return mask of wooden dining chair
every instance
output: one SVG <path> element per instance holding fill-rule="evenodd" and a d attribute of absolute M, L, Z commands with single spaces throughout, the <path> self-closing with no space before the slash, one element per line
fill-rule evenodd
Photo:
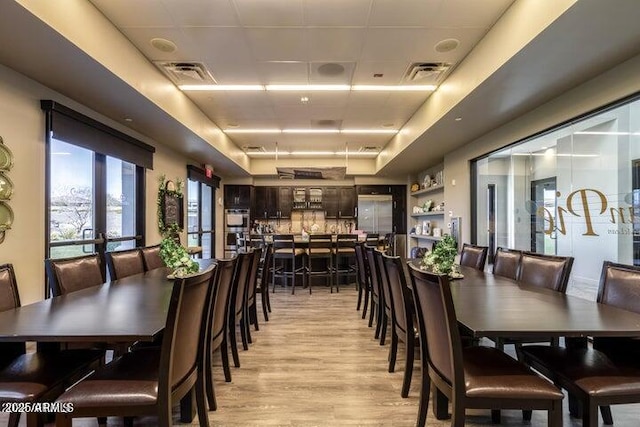
<path fill-rule="evenodd" d="M 322 277 L 329 281 L 330 289 L 330 293 L 333 293 L 334 280 L 333 253 L 333 243 L 331 234 L 310 234 L 307 251 L 307 281 L 310 295 L 312 292 L 312 279 L 317 276 Z M 318 267 L 319 263 L 322 267 Z"/>
<path fill-rule="evenodd" d="M 638 362 L 640 355 L 640 346 L 636 338 L 606 338 L 594 337 L 592 349 L 585 345 L 565 347 L 555 347 L 536 345 L 523 347 L 521 351 L 524 361 L 576 397 L 581 403 L 583 427 L 598 427 L 598 408 L 600 406 L 605 424 L 610 425 L 613 421 L 609 405 L 634 403 L 640 403 L 640 366 Z M 640 313 L 640 267 L 621 264 L 604 261 L 602 270 L 597 299 L 598 303 L 609 305 L 625 310 Z"/>
<path fill-rule="evenodd" d="M 379 268 L 375 260 L 373 251 L 375 250 L 372 246 L 364 245 L 365 257 L 368 267 L 368 271 L 370 275 L 370 281 L 372 289 L 372 309 L 369 321 L 369 325 L 371 328 L 374 316 L 376 320 L 376 326 L 374 336 L 376 339 L 380 339 L 383 327 L 388 320 L 386 314 L 384 296 L 380 278 Z"/>
<path fill-rule="evenodd" d="M 371 285 L 369 275 L 367 262 L 365 261 L 364 244 L 363 242 L 357 242 L 354 248 L 356 256 L 356 265 L 357 271 L 356 282 L 358 289 L 357 305 L 356 309 L 360 310 L 362 304 L 364 303 L 362 310 L 362 319 L 365 319 L 371 295 Z"/>
<path fill-rule="evenodd" d="M 492 274 L 499 276 L 506 277 L 513 280 L 517 279 L 521 261 L 523 252 L 519 250 L 498 247 L 495 252 L 492 270 Z"/>
<path fill-rule="evenodd" d="M 155 245 L 151 246 L 140 248 L 144 261 L 145 271 L 153 270 L 153 269 L 165 267 L 164 263 L 160 255 L 160 245 Z"/>
<path fill-rule="evenodd" d="M 335 285 L 338 293 L 342 276 L 352 277 L 351 276 L 355 277 L 356 273 L 355 245 L 358 240 L 358 235 L 354 234 L 338 234 L 336 237 L 336 242 L 334 250 L 334 257 Z"/>
<path fill-rule="evenodd" d="M 488 252 L 488 247 L 469 244 L 465 243 L 463 246 L 460 256 L 460 260 L 459 262 L 461 266 L 467 266 L 481 271 L 484 270 L 486 260 Z"/>
<path fill-rule="evenodd" d="M 382 252 L 375 247 L 372 251 L 374 261 L 376 265 L 379 286 L 381 290 L 383 304 L 381 306 L 384 311 L 384 319 L 382 324 L 382 328 L 380 332 L 380 345 L 384 345 L 386 341 L 387 329 L 390 323 L 393 329 L 393 322 L 392 318 L 393 312 L 393 301 L 386 269 L 382 256 Z"/>
<path fill-rule="evenodd" d="M 259 332 L 259 324 L 257 316 L 257 309 L 256 298 L 259 275 L 259 269 L 262 258 L 263 248 L 259 247 L 253 249 L 254 254 L 245 293 L 243 304 L 244 310 L 243 308 L 242 316 L 240 321 L 247 330 L 247 341 L 252 344 L 252 339 L 250 331 L 250 325 L 254 325 L 255 330 Z M 243 346 L 246 351 L 248 346 Z"/>
<path fill-rule="evenodd" d="M 208 347 L 205 353 L 205 359 L 204 363 L 205 371 L 205 381 L 207 400 L 211 410 L 217 409 L 214 387 L 212 359 L 215 351 L 219 350 L 221 355 L 223 370 L 226 382 L 232 382 L 228 352 L 228 336 L 227 332 L 230 307 L 230 302 L 231 290 L 237 265 L 237 257 L 230 259 L 218 259 L 216 269 L 214 280 L 214 296 L 209 315 L 209 325 L 208 336 L 206 340 Z"/>
<path fill-rule="evenodd" d="M 562 256 L 548 255 L 531 252 L 523 252 L 517 279 L 521 285 L 544 287 L 565 294 L 573 263 L 575 258 L 568 256 Z"/>
<path fill-rule="evenodd" d="M 113 252 L 107 252 L 105 255 L 108 269 L 111 280 L 115 280 L 136 274 L 140 274 L 145 272 L 145 265 L 143 255 L 139 248 Z"/>
<path fill-rule="evenodd" d="M 405 345 L 405 364 L 403 382 L 401 392 L 401 396 L 404 398 L 408 397 L 413 371 L 415 346 L 419 342 L 416 319 L 414 313 L 415 309 L 411 292 L 407 284 L 404 267 L 400 257 L 390 256 L 383 254 L 382 257 L 384 264 L 392 300 L 391 321 L 391 342 L 389 354 L 389 372 L 394 372 L 397 354 L 398 341 L 402 341 Z"/>
<path fill-rule="evenodd" d="M 103 351 L 87 350 L 40 351 L 27 354 L 25 342 L 2 342 L 0 346 L 0 402 L 23 403 L 52 402 L 68 387 L 89 373 L 101 364 L 104 356 Z M 0 312 L 14 309 L 21 306 L 15 273 L 12 264 L 0 265 Z M 34 412 L 26 412 L 26 427 L 34 427 L 42 425 L 39 418 L 41 414 Z M 18 427 L 20 413 L 10 413 L 7 427 Z"/>
<path fill-rule="evenodd" d="M 56 427 L 71 427 L 73 418 L 100 416 L 131 416 L 157 415 L 157 426 L 167 427 L 172 425 L 172 404 L 195 391 L 199 426 L 204 427 L 209 425 L 205 399 L 204 362 L 208 317 L 213 291 L 214 270 L 209 270 L 200 274 L 176 280 L 172 289 L 161 348 L 152 347 L 125 354 L 101 368 L 69 389 L 58 398 L 57 402 L 63 404 L 73 404 L 73 412 L 56 414 Z"/>
<path fill-rule="evenodd" d="M 465 410 L 470 409 L 523 409 L 544 410 L 548 412 L 548 427 L 562 426 L 562 391 L 549 382 L 537 375 L 528 367 L 493 347 L 476 346 L 462 347 L 448 276 L 424 272 L 409 263 L 409 269 L 420 337 L 422 377 L 418 419 L 417 426 L 425 426 L 431 383 L 437 391 L 436 396 L 441 393 L 452 402 L 451 427 L 462 427 L 465 423 Z"/>
<path fill-rule="evenodd" d="M 86 288 L 103 284 L 105 281 L 105 277 L 103 273 L 102 264 L 100 257 L 98 253 L 77 257 L 54 259 L 49 259 L 45 260 L 45 266 L 51 292 L 52 296 L 58 296 Z"/>
<path fill-rule="evenodd" d="M 271 282 L 272 266 L 272 259 L 273 253 L 271 244 L 265 244 L 263 251 L 263 259 L 260 267 L 258 283 L 256 293 L 260 295 L 263 315 L 265 322 L 269 321 L 269 317 L 268 313 L 271 312 L 271 308 L 269 294 L 269 283 Z"/>
<path fill-rule="evenodd" d="M 235 367 L 239 368 L 240 364 L 236 334 L 238 325 L 240 330 L 242 343 L 248 349 L 247 328 L 242 325 L 240 321 L 244 311 L 244 306 L 245 296 L 252 266 L 254 255 L 253 251 L 249 252 L 242 252 L 237 255 L 237 265 L 231 289 L 230 303 L 227 333 L 228 333 L 229 342 Z"/>

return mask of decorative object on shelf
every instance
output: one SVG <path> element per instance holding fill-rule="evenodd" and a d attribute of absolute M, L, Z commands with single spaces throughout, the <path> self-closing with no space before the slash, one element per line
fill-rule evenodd
<path fill-rule="evenodd" d="M 424 222 L 423 220 L 422 230 L 422 234 L 428 236 L 432 235 L 431 234 L 431 222 L 426 220 Z"/>
<path fill-rule="evenodd" d="M 415 234 L 418 235 L 422 235 L 422 226 L 420 225 L 416 225 L 415 230 Z"/>
<path fill-rule="evenodd" d="M 433 237 L 441 237 L 442 235 L 442 229 L 437 227 L 436 227 L 432 229 Z"/>
<path fill-rule="evenodd" d="M 445 274 L 450 275 L 454 270 L 454 263 L 457 252 L 457 243 L 451 236 L 447 235 L 436 244 L 432 251 L 427 252 L 422 259 L 421 268 L 440 274 Z"/>
<path fill-rule="evenodd" d="M 6 229 L 7 230 L 11 228 L 14 218 L 13 211 L 6 201 L 10 199 L 13 193 L 13 184 L 6 174 L 13 166 L 14 162 L 14 158 L 12 152 L 5 144 L 1 136 L 0 137 L 0 243 L 4 242 Z"/>
<path fill-rule="evenodd" d="M 411 192 L 415 192 L 419 190 L 420 189 L 420 185 L 416 182 L 411 185 L 410 190 Z"/>
<path fill-rule="evenodd" d="M 442 202 L 431 209 L 432 211 L 436 212 L 440 212 L 444 211 L 444 207 L 445 205 L 444 201 Z"/>
<path fill-rule="evenodd" d="M 181 277 L 198 272 L 199 268 L 199 264 L 195 260 L 191 259 L 186 249 L 174 238 L 170 236 L 165 236 L 161 242 L 160 247 L 160 256 L 166 266 L 170 268 L 172 272 L 168 277 L 170 278 Z"/>
<path fill-rule="evenodd" d="M 423 212 L 428 212 L 432 210 L 433 204 L 433 200 L 429 199 L 430 200 L 426 200 L 423 205 Z"/>
<path fill-rule="evenodd" d="M 426 174 L 423 180 L 422 187 L 423 189 L 430 188 L 432 184 L 432 179 L 431 175 L 427 174 Z"/>
<path fill-rule="evenodd" d="M 184 222 L 183 199 L 182 188 L 183 190 L 184 182 L 178 179 L 175 184 L 173 181 L 167 181 L 163 174 L 159 179 L 159 187 L 157 201 L 158 228 L 163 237 L 167 237 L 172 236 L 182 231 Z"/>

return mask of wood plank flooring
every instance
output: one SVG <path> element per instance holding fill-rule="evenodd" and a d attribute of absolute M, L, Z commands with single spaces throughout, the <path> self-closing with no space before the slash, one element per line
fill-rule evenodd
<path fill-rule="evenodd" d="M 307 290 L 297 289 L 295 295 L 279 287 L 271 297 L 273 311 L 269 322 L 265 323 L 259 312 L 260 331 L 252 331 L 253 343 L 248 351 L 240 351 L 241 368 L 232 370 L 233 382 L 224 383 L 219 356 L 215 354 L 216 393 L 219 410 L 208 413 L 211 426 L 239 427 L 258 426 L 384 426 L 394 427 L 415 426 L 417 412 L 419 389 L 419 360 L 415 365 L 414 378 L 408 399 L 400 398 L 404 356 L 400 352 L 395 373 L 387 373 L 388 344 L 382 348 L 373 337 L 374 332 L 360 317 L 361 313 L 355 310 L 356 294 L 352 287 L 342 288 L 340 293 L 329 294 L 329 288 L 315 285 L 311 296 Z M 624 405 L 612 407 L 616 426 L 637 426 L 640 422 L 640 405 Z M 536 411 L 530 424 L 522 422 L 520 411 L 503 411 L 502 426 L 529 425 L 535 427 L 546 426 L 546 414 Z M 466 426 L 491 425 L 489 410 L 469 412 Z M 153 426 L 156 422 L 151 416 L 135 420 L 135 426 Z M 429 412 L 428 426 L 439 427 L 449 426 L 449 422 L 435 420 Z M 96 419 L 74 420 L 74 426 L 97 426 Z M 565 413 L 565 426 L 576 427 L 581 426 L 581 421 L 572 419 Z M 123 425 L 121 419 L 109 418 L 109 426 Z M 6 423 L 6 414 L 0 414 L 0 423 Z M 174 419 L 176 425 L 180 425 L 176 411 Z M 197 418 L 192 424 L 197 425 Z"/>

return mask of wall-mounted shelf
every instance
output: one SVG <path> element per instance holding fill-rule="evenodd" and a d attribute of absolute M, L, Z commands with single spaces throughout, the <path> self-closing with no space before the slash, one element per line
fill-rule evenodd
<path fill-rule="evenodd" d="M 410 234 L 409 236 L 412 238 L 425 240 L 438 241 L 442 239 L 442 237 L 437 237 L 425 235 Z"/>
<path fill-rule="evenodd" d="M 435 192 L 444 189 L 444 185 L 437 185 L 439 186 L 434 186 L 420 190 L 410 193 L 411 196 L 416 196 L 423 195 Z"/>
<path fill-rule="evenodd" d="M 437 216 L 442 216 L 444 215 L 444 211 L 435 211 L 437 212 L 429 211 L 431 212 L 418 213 L 412 214 L 409 216 L 416 218 L 422 217 Z"/>

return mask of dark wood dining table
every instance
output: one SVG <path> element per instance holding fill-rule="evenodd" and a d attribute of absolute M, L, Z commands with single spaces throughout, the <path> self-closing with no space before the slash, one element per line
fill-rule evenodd
<path fill-rule="evenodd" d="M 523 285 L 513 280 L 486 272 L 463 266 L 458 267 L 464 278 L 449 281 L 458 323 L 469 334 L 477 338 L 538 338 L 542 340 L 555 337 L 565 337 L 566 346 L 587 346 L 586 337 L 611 337 L 640 336 L 640 314 L 635 313 L 574 296 L 560 293 L 549 289 Z M 436 392 L 433 410 L 437 419 L 448 418 L 447 399 L 442 393 Z M 570 395 L 570 412 L 575 416 L 579 416 L 578 403 Z"/>

